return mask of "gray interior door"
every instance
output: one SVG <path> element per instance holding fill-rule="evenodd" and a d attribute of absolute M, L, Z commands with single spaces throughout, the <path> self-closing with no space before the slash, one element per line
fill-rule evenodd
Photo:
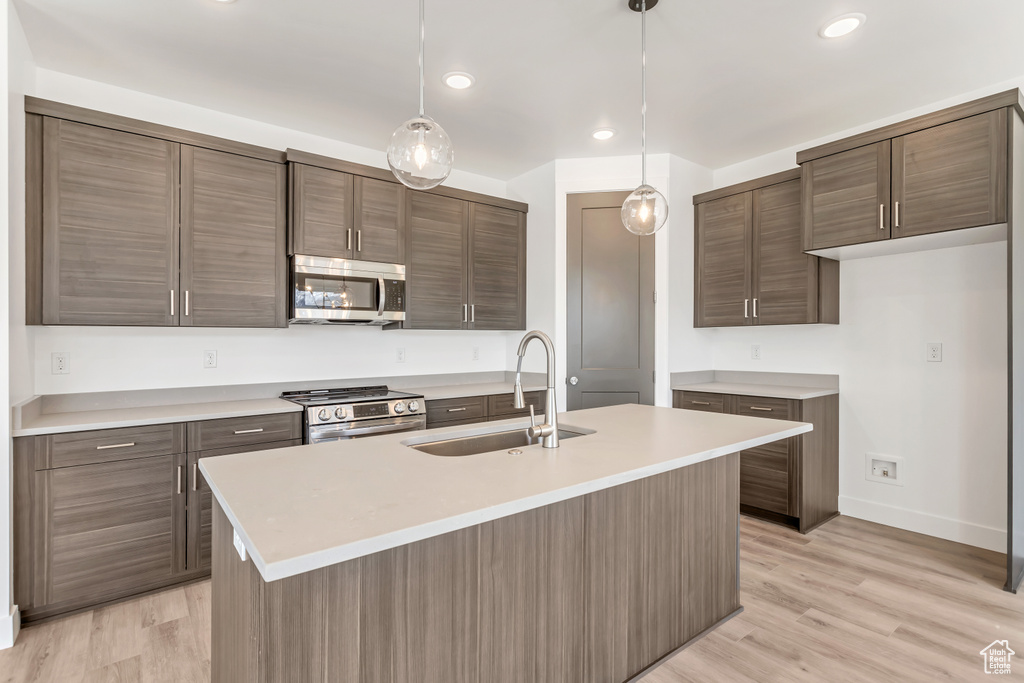
<path fill-rule="evenodd" d="M 653 237 L 638 237 L 627 231 L 621 222 L 620 209 L 629 192 L 605 192 L 569 195 L 567 202 L 567 355 L 567 394 L 569 410 L 627 403 L 654 404 L 654 267 L 655 245 Z"/>

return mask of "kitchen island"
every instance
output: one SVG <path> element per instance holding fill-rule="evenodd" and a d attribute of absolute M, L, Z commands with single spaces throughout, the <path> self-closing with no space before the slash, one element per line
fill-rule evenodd
<path fill-rule="evenodd" d="M 739 451 L 809 431 L 809 424 L 626 404 L 560 414 L 560 427 L 581 433 L 554 450 L 533 446 L 461 457 L 433 456 L 408 444 L 524 426 L 522 420 L 394 435 L 206 459 L 199 463 L 214 493 L 212 675 L 214 683 L 261 681 L 557 681 L 618 682 L 631 679 L 741 610 L 738 587 Z"/>

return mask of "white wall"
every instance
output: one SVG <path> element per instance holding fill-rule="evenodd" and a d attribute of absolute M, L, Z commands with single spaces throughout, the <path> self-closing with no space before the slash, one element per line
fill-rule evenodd
<path fill-rule="evenodd" d="M 841 324 L 837 326 L 793 326 L 711 330 L 715 369 L 836 373 L 840 375 L 840 510 L 844 514 L 1005 552 L 1006 506 L 1006 244 L 999 243 L 841 262 Z M 715 188 L 794 167 L 796 151 L 1024 84 L 1023 78 L 989 87 L 715 171 Z M 865 454 L 869 452 L 902 456 L 906 462 L 905 485 L 900 487 L 865 480 Z M 925 344 L 943 343 L 943 363 L 925 362 Z M 761 344 L 762 361 L 750 360 L 750 344 Z"/>
<path fill-rule="evenodd" d="M 341 327 L 294 327 L 283 330 L 225 330 L 44 327 L 31 330 L 32 345 L 20 360 L 33 369 L 33 393 L 43 394 L 382 376 L 506 370 L 509 332 L 449 332 L 383 331 L 376 329 Z M 258 122 L 233 114 L 217 112 L 39 68 L 35 75 L 35 96 L 282 150 L 289 147 L 381 167 L 385 166 L 385 153 Z M 454 170 L 447 185 L 505 197 L 507 185 L 502 181 Z M 71 374 L 51 374 L 50 353 L 70 352 Z M 201 362 L 203 350 L 218 350 L 218 369 L 204 369 Z M 406 348 L 406 363 L 395 362 L 398 347 Z M 12 179 L 23 174 L 23 166 L 12 167 Z M 479 361 L 472 361 L 474 347 L 479 349 Z"/>

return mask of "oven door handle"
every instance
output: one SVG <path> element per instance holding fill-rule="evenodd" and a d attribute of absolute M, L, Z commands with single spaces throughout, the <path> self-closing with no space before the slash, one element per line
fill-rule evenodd
<path fill-rule="evenodd" d="M 378 277 L 379 297 L 378 310 L 377 312 L 378 318 L 382 317 L 385 309 L 385 297 L 386 293 L 385 286 L 385 282 L 383 277 Z"/>
<path fill-rule="evenodd" d="M 311 438 L 319 438 L 337 436 L 355 436 L 369 434 L 380 434 L 392 432 L 417 430 L 425 428 L 425 422 L 421 420 L 413 420 L 372 426 L 345 428 L 347 429 L 333 429 L 317 430 L 311 433 Z"/>

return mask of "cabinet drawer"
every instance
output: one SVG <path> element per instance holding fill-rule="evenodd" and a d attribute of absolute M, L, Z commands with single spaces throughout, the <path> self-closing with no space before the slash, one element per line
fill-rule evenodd
<path fill-rule="evenodd" d="M 439 422 L 427 422 L 427 429 L 442 428 L 457 426 L 480 424 L 489 420 L 485 417 L 478 418 L 458 419 Z"/>
<path fill-rule="evenodd" d="M 426 401 L 427 420 L 429 424 L 445 422 L 456 420 L 462 421 L 471 419 L 484 420 L 487 415 L 487 396 L 482 396 L 432 400 Z"/>
<path fill-rule="evenodd" d="M 217 449 L 241 447 L 256 444 L 297 439 L 301 439 L 301 413 L 278 414 L 250 416 L 195 422 L 189 424 L 189 451 L 205 451 Z"/>
<path fill-rule="evenodd" d="M 676 392 L 677 396 L 681 394 L 675 407 L 680 408 L 709 412 L 722 413 L 728 412 L 726 409 L 728 395 L 711 393 L 683 391 L 684 392 Z"/>
<path fill-rule="evenodd" d="M 514 397 L 513 393 L 493 395 L 488 397 L 488 417 L 503 419 L 519 415 L 529 415 L 529 406 L 533 406 L 537 415 L 543 414 L 546 391 L 524 392 L 525 407 L 521 409 L 514 408 Z"/>
<path fill-rule="evenodd" d="M 185 432 L 183 423 L 165 424 L 58 434 L 35 437 L 35 470 L 41 470 L 127 460 L 145 457 L 181 453 L 185 451 Z"/>
<path fill-rule="evenodd" d="M 737 396 L 736 405 L 736 414 L 748 416 L 781 419 L 792 419 L 796 417 L 796 410 L 791 410 L 793 402 L 788 399 L 765 397 Z"/>

